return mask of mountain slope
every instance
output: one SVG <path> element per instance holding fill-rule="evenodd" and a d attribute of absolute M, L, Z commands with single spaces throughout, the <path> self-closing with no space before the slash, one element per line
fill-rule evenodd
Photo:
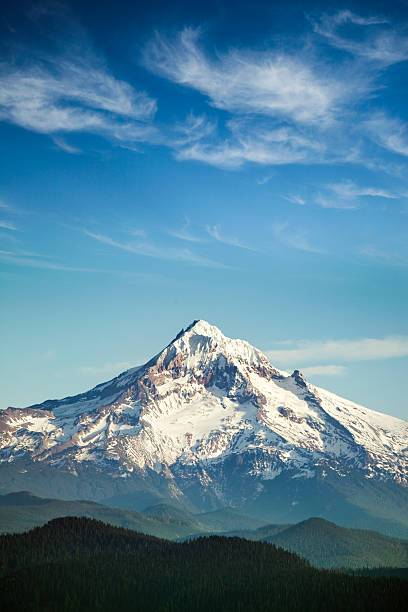
<path fill-rule="evenodd" d="M 86 393 L 60 400 L 52 400 L 24 409 L 10 408 L 0 412 L 0 478 L 4 492 L 25 488 L 44 495 L 90 498 L 140 510 L 149 505 L 163 502 L 181 505 L 191 511 L 210 511 L 229 506 L 242 508 L 271 522 L 293 522 L 316 513 L 337 520 L 340 512 L 346 524 L 358 525 L 359 521 L 401 535 L 408 532 L 408 422 L 372 411 L 308 383 L 297 370 L 290 375 L 274 368 L 260 351 L 243 341 L 226 338 L 217 328 L 203 321 L 195 321 L 156 356 L 143 366 L 132 369 Z"/>

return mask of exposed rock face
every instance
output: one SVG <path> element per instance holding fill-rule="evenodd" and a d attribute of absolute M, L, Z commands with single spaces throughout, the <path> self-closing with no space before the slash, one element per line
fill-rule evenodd
<path fill-rule="evenodd" d="M 129 370 L 114 379 L 78 396 L 49 401 L 24 409 L 10 408 L 0 412 L 0 462 L 23 462 L 28 473 L 33 465 L 52 466 L 76 474 L 91 467 L 94 473 L 122 479 L 123 483 L 134 478 L 166 482 L 166 495 L 188 499 L 197 506 L 245 505 L 262 495 L 267 483 L 284 475 L 295 482 L 327 474 L 343 479 L 357 472 L 362 478 L 394 482 L 406 488 L 408 476 L 408 423 L 365 408 L 312 385 L 296 369 L 291 376 L 275 369 L 261 352 L 244 341 L 227 339 L 217 328 L 203 321 L 195 321 L 161 352 L 143 366 Z"/>

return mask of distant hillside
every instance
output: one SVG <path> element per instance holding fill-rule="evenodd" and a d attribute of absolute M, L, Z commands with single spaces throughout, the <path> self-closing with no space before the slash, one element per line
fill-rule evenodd
<path fill-rule="evenodd" d="M 243 538 L 253 541 L 266 541 L 298 554 L 307 559 L 316 567 L 329 568 L 361 568 L 408 567 L 408 541 L 394 538 L 373 531 L 345 528 L 320 518 L 312 518 L 293 525 L 277 524 L 259 525 L 259 520 L 231 508 L 195 515 L 181 508 L 164 503 L 156 504 L 145 509 L 143 513 L 110 507 L 87 501 L 67 501 L 41 498 L 25 491 L 0 496 L 0 533 L 17 533 L 42 525 L 52 519 L 67 516 L 88 517 L 116 526 L 171 540 L 182 541 L 195 539 L 213 534 Z"/>
<path fill-rule="evenodd" d="M 344 528 L 320 518 L 310 518 L 286 529 L 276 534 L 265 538 L 265 540 L 292 551 L 306 558 L 314 565 L 318 567 L 345 567 L 354 568 L 387 566 L 392 567 L 408 567 L 408 541 L 396 539 L 374 531 Z"/>
<path fill-rule="evenodd" d="M 0 598 L 4 609 L 16 612 L 112 612 L 133 612 L 137 610 L 145 612 L 257 612 L 347 612 L 403 610 L 408 598 L 408 581 L 395 578 L 369 578 L 315 569 L 297 555 L 263 542 L 251 542 L 243 539 L 214 536 L 180 544 L 110 526 L 91 519 L 68 517 L 54 520 L 25 534 L 0 536 Z"/>
<path fill-rule="evenodd" d="M 99 520 L 109 524 L 164 538 L 173 539 L 184 536 L 197 531 L 208 531 L 203 524 L 196 527 L 185 520 L 169 520 L 156 514 L 155 516 L 117 508 L 113 508 L 89 501 L 69 501 L 53 499 L 47 499 L 35 496 L 28 492 L 19 492 L 0 496 L 0 533 L 15 533 L 25 531 L 34 527 L 43 525 L 52 519 L 67 516 L 87 517 Z"/>
<path fill-rule="evenodd" d="M 246 530 L 255 529 L 263 525 L 265 522 L 257 518 L 252 517 L 247 514 L 236 509 L 228 507 L 218 510 L 197 515 L 201 522 L 204 522 L 208 529 L 219 532 L 225 531 L 245 529 Z"/>
<path fill-rule="evenodd" d="M 143 513 L 119 508 L 114 508 L 93 502 L 80 500 L 74 501 L 41 498 L 26 491 L 0 495 L 0 533 L 15 533 L 25 531 L 34 527 L 43 525 L 52 519 L 67 516 L 83 516 L 96 519 L 110 524 L 169 539 L 176 539 L 199 533 L 205 533 L 222 531 L 229 527 L 242 526 L 249 528 L 259 525 L 260 521 L 233 509 L 228 508 L 210 513 L 195 515 L 187 511 L 165 503 L 156 504 L 145 509 Z"/>

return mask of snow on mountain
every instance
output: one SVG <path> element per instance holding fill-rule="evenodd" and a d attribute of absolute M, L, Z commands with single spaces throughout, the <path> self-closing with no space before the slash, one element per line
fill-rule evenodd
<path fill-rule="evenodd" d="M 218 498 L 225 505 L 232 502 L 227 493 L 229 479 L 239 473 L 257 483 L 250 493 L 240 491 L 240 500 L 245 503 L 245 496 L 262 490 L 266 483 L 283 474 L 294 480 L 312 479 L 318 471 L 324 474 L 328 471 L 341 478 L 356 471 L 365 478 L 396 482 L 404 488 L 408 485 L 408 422 L 370 410 L 308 383 L 297 369 L 290 375 L 273 367 L 261 352 L 246 342 L 225 337 L 219 329 L 204 321 L 195 321 L 156 356 L 143 366 L 131 369 L 83 394 L 59 400 L 51 400 L 25 409 L 9 408 L 0 412 L 0 463 L 55 466 L 77 474 L 80 467 L 89 466 L 102 473 L 116 477 L 129 478 L 153 473 L 169 482 L 175 496 L 181 495 L 197 486 Z"/>

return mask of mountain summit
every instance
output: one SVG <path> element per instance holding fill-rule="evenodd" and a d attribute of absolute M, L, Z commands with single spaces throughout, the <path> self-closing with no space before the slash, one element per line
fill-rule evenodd
<path fill-rule="evenodd" d="M 238 506 L 275 520 L 302 519 L 309 510 L 335 520 L 345 513 L 356 526 L 362 522 L 378 528 L 378 521 L 408 527 L 408 518 L 401 504 L 408 502 L 408 422 L 367 409 L 308 383 L 297 369 L 290 375 L 273 367 L 266 356 L 246 342 L 225 337 L 218 328 L 200 319 L 182 330 L 163 350 L 144 365 L 131 369 L 85 393 L 60 400 L 51 400 L 23 409 L 9 408 L 0 412 L 0 467 L 4 491 L 26 488 L 39 494 L 88 497 L 138 508 L 147 502 L 163 499 L 201 510 L 227 506 Z M 385 494 L 388 499 L 386 508 L 372 509 Z"/>

